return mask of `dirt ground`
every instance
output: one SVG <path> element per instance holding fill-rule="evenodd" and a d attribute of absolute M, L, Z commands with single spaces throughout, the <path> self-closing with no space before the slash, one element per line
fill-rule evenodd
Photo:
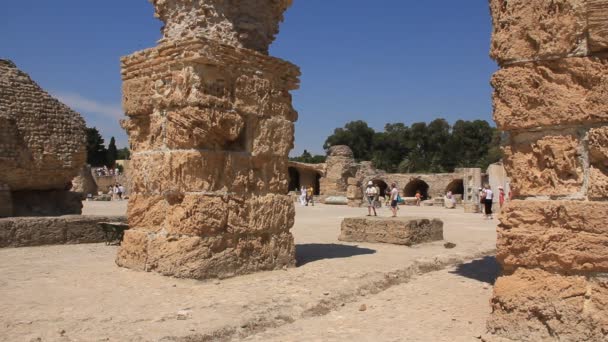
<path fill-rule="evenodd" d="M 496 265 L 491 258 L 472 260 L 493 253 L 496 237 L 495 231 L 496 221 L 486 221 L 476 214 L 464 214 L 461 209 L 451 210 L 429 207 L 403 207 L 399 215 L 423 216 L 443 219 L 445 239 L 456 244 L 455 249 L 445 249 L 442 242 L 409 247 L 380 244 L 348 244 L 337 241 L 340 223 L 343 217 L 364 215 L 366 210 L 318 205 L 314 207 L 298 207 L 294 232 L 297 245 L 298 267 L 283 271 L 267 272 L 223 280 L 199 281 L 170 278 L 118 268 L 114 263 L 116 248 L 99 244 L 11 249 L 0 250 L 0 341 L 205 341 L 216 340 L 289 341 L 471 341 L 483 333 Z M 120 214 L 125 212 L 126 202 L 85 202 L 85 214 Z M 389 216 L 388 210 L 382 209 L 381 215 Z"/>

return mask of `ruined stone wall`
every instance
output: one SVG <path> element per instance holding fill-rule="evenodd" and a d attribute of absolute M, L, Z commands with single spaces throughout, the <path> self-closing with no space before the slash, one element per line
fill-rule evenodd
<path fill-rule="evenodd" d="M 508 204 L 501 216 L 498 230 L 497 257 L 503 268 L 503 275 L 497 280 L 492 301 L 493 312 L 488 324 L 489 331 L 497 336 L 524 341 L 558 340 L 563 341 L 604 341 L 608 340 L 608 206 L 608 152 L 608 0 L 490 0 L 494 29 L 491 54 L 502 66 L 492 79 L 494 90 L 494 116 L 499 128 L 508 132 L 504 162 L 516 200 Z"/>
<path fill-rule="evenodd" d="M 227 10 L 216 6 L 217 1 L 152 1 L 168 25 L 165 29 L 166 39 L 155 48 L 138 52 L 122 59 L 123 93 L 123 106 L 129 118 L 122 123 L 129 135 L 132 152 L 131 166 L 131 190 L 128 211 L 130 229 L 117 256 L 118 265 L 139 270 L 153 271 L 176 277 L 201 278 L 225 277 L 263 270 L 277 269 L 295 265 L 295 250 L 293 238 L 289 231 L 294 222 L 294 206 L 288 195 L 288 153 L 293 148 L 296 111 L 292 108 L 290 91 L 298 88 L 299 69 L 292 64 L 234 44 L 224 44 L 236 31 L 222 33 L 221 38 L 204 30 L 176 35 L 167 33 L 178 27 L 188 27 L 188 18 L 194 18 L 202 23 L 208 20 L 206 12 L 197 13 L 199 5 L 210 6 L 223 16 Z M 244 11 L 238 17 L 250 15 L 253 22 L 262 25 L 255 17 L 277 1 L 258 1 L 259 8 L 229 6 L 230 10 L 237 8 Z M 274 15 L 276 25 L 282 15 Z"/>
<path fill-rule="evenodd" d="M 325 175 L 320 181 L 321 195 L 328 196 L 347 196 L 348 184 L 348 179 L 355 176 L 359 167 L 359 166 L 355 161 L 352 150 L 347 146 L 338 145 L 340 146 L 332 146 L 328 152 L 328 154 L 325 165 L 326 165 Z"/>
<path fill-rule="evenodd" d="M 85 135 L 85 123 L 81 116 L 45 92 L 25 73 L 19 70 L 11 61 L 0 59 L 0 186 L 11 191 L 11 203 L 0 204 L 5 215 L 9 212 L 8 207 L 12 207 L 11 217 L 18 214 L 29 215 L 43 215 L 80 214 L 81 204 L 77 201 L 72 201 L 69 193 L 59 196 L 56 191 L 65 191 L 67 184 L 76 176 L 86 160 Z M 60 203 L 53 202 L 64 197 L 68 202 Z M 33 202 L 39 202 L 34 207 Z"/>

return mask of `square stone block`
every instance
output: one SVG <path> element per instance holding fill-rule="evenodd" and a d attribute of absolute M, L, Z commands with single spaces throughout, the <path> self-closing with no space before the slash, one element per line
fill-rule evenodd
<path fill-rule="evenodd" d="M 369 217 L 367 218 L 345 218 L 342 223 L 339 241 L 354 242 L 386 243 L 409 246 L 429 242 L 443 240 L 443 221 L 436 219 L 430 219 L 411 217 L 387 218 Z"/>
<path fill-rule="evenodd" d="M 541 133 L 528 133 L 512 134 L 510 143 L 503 148 L 504 154 L 504 166 L 511 179 L 511 188 L 515 196 L 564 196 L 574 194 L 582 191 L 584 176 L 582 157 L 584 153 L 583 146 L 577 132 L 570 131 L 548 131 Z"/>
<path fill-rule="evenodd" d="M 503 266 L 505 270 L 512 270 L 518 267 L 540 267 L 544 269 L 564 272 L 579 271 L 608 272 L 608 226 L 605 221 L 608 216 L 608 202 L 560 201 L 516 201 L 507 204 L 500 217 L 500 224 L 498 228 L 497 253 L 497 259 Z"/>
<path fill-rule="evenodd" d="M 500 130 L 512 130 L 525 129 L 548 126 L 588 124 L 596 122 L 608 122 L 608 59 L 592 58 L 567 58 L 548 61 L 524 63 L 503 68 L 494 74 L 491 83 L 495 90 L 493 95 L 494 111 L 494 118 Z"/>
<path fill-rule="evenodd" d="M 490 0 L 490 6 L 494 28 L 491 46 L 491 57 L 503 64 L 516 61 L 571 55 L 582 55 L 586 53 L 587 10 L 585 4 L 586 0 Z"/>
<path fill-rule="evenodd" d="M 518 341 L 604 341 L 608 336 L 606 328 L 608 320 L 608 311 L 601 305 L 608 300 L 608 291 L 606 291 L 606 279 L 574 275 L 570 276 L 546 272 L 542 270 L 520 268 L 511 275 L 499 277 L 494 288 L 494 295 L 491 301 L 492 307 L 492 314 L 487 323 L 489 332 L 498 336 Z"/>
<path fill-rule="evenodd" d="M 603 127 L 591 129 L 588 134 L 589 158 L 590 167 L 589 174 L 589 184 L 588 195 L 591 199 L 598 200 L 602 200 L 608 198 L 608 127 Z"/>

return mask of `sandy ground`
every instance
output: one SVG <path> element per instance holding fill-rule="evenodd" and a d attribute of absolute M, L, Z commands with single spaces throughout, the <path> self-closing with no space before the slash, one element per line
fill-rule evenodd
<path fill-rule="evenodd" d="M 284 271 L 266 272 L 224 280 L 198 281 L 169 278 L 117 268 L 113 262 L 117 248 L 98 245 L 57 246 L 0 250 L 0 341 L 176 341 L 199 341 L 231 339 L 314 341 L 319 340 L 373 340 L 377 341 L 412 340 L 469 340 L 481 333 L 487 312 L 490 287 L 477 275 L 494 263 L 475 263 L 452 271 L 426 272 L 443 269 L 492 252 L 495 247 L 495 221 L 485 221 L 478 215 L 431 207 L 403 207 L 399 214 L 440 218 L 444 221 L 444 239 L 457 244 L 456 248 L 447 250 L 440 242 L 410 248 L 383 244 L 347 244 L 337 241 L 342 217 L 364 215 L 366 210 L 318 205 L 314 207 L 298 207 L 294 234 L 297 245 L 298 267 Z M 85 214 L 124 214 L 126 202 L 85 202 Z M 358 311 L 362 303 L 367 305 L 367 311 Z M 389 216 L 385 208 L 380 215 Z"/>

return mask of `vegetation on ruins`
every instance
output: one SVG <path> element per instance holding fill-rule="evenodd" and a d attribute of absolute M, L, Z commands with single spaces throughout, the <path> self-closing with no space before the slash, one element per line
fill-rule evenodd
<path fill-rule="evenodd" d="M 104 140 L 96 127 L 86 129 L 87 155 L 87 164 L 94 166 L 104 166 L 113 167 L 117 159 L 118 160 L 126 160 L 130 159 L 130 150 L 127 148 L 117 149 L 114 136 L 112 137 L 107 148 L 106 148 Z"/>
<path fill-rule="evenodd" d="M 324 163 L 326 159 L 326 156 L 322 155 L 314 155 L 314 156 L 309 152 L 306 150 L 304 150 L 301 156 L 289 158 L 290 161 L 305 163 L 313 164 L 317 164 Z"/>
<path fill-rule="evenodd" d="M 444 119 L 437 119 L 429 123 L 419 122 L 408 126 L 402 123 L 388 123 L 382 132 L 377 132 L 364 121 L 355 121 L 347 123 L 343 128 L 337 128 L 332 135 L 328 137 L 324 145 L 326 150 L 335 145 L 346 145 L 350 147 L 358 161 L 371 160 L 375 167 L 390 172 L 410 173 L 421 172 L 451 172 L 458 167 L 478 167 L 485 169 L 491 164 L 499 161 L 502 157 L 500 146 L 500 132 L 486 121 L 482 120 L 469 121 L 459 120 L 452 126 Z"/>

